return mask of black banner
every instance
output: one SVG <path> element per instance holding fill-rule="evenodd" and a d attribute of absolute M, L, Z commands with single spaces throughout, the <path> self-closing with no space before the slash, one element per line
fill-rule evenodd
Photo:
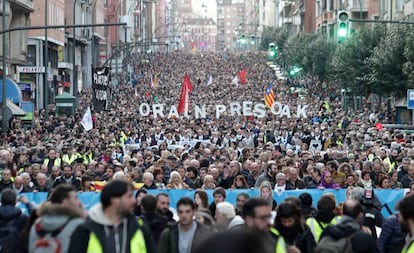
<path fill-rule="evenodd" d="M 110 70 L 107 66 L 102 68 L 93 68 L 92 73 L 92 80 L 93 96 L 93 100 L 94 110 L 98 112 L 100 112 L 104 110 L 109 110 L 110 90 L 111 78 L 110 74 Z"/>

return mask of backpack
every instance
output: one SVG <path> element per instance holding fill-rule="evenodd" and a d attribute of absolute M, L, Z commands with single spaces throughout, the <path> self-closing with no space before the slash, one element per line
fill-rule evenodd
<path fill-rule="evenodd" d="M 18 230 L 14 225 L 14 220 L 10 220 L 12 221 L 8 221 L 5 225 L 0 225 L 0 253 L 14 253 L 18 251 L 18 247 L 20 243 L 20 235 Z"/>
<path fill-rule="evenodd" d="M 353 233 L 347 236 L 337 239 L 327 234 L 323 236 L 320 240 L 318 244 L 315 248 L 314 253 L 351 253 L 353 252 L 351 239 L 356 232 Z"/>
<path fill-rule="evenodd" d="M 34 245 L 34 249 L 33 253 L 61 253 L 62 251 L 62 246 L 60 241 L 57 237 L 60 233 L 70 221 L 73 218 L 68 218 L 65 223 L 53 231 L 46 231 L 42 229 L 41 224 L 41 219 L 36 222 L 34 226 L 35 226 L 35 230 L 36 234 L 38 237 Z"/>

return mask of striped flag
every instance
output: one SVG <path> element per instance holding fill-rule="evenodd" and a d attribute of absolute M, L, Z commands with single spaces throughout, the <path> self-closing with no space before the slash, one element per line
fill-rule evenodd
<path fill-rule="evenodd" d="M 151 74 L 151 87 L 154 89 L 158 88 L 158 85 L 159 81 L 157 75 L 154 76 L 154 79 L 152 75 Z"/>
<path fill-rule="evenodd" d="M 269 109 L 270 109 L 275 100 L 275 95 L 273 89 L 273 82 L 270 82 L 268 86 L 267 87 L 266 92 L 264 98 L 265 103 Z"/>
<path fill-rule="evenodd" d="M 190 42 L 191 46 L 191 53 L 194 54 L 195 54 L 197 50 L 196 43 L 193 41 Z"/>

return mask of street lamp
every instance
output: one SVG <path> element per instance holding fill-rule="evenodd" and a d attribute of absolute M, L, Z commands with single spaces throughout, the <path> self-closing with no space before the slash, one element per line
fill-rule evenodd
<path fill-rule="evenodd" d="M 7 112 L 6 113 L 7 107 L 7 103 L 6 98 L 7 100 L 6 91 L 6 67 L 7 69 L 6 62 L 6 56 L 7 52 L 6 47 L 6 33 L 3 33 L 2 38 L 2 62 L 2 85 L 2 131 L 3 133 L 7 133 L 8 128 L 6 116 Z M 3 0 L 2 3 L 2 29 L 6 31 L 6 17 L 5 13 L 6 7 L 5 0 Z"/>
<path fill-rule="evenodd" d="M 77 96 L 78 90 L 78 81 L 77 74 L 76 55 L 76 28 L 74 25 L 73 30 L 73 46 L 72 50 L 73 70 L 73 90 L 74 96 Z M 80 3 L 82 4 L 86 2 L 84 0 L 80 0 L 78 3 L 78 0 L 74 0 L 73 5 L 73 24 L 76 25 L 76 4 L 79 3 Z"/>

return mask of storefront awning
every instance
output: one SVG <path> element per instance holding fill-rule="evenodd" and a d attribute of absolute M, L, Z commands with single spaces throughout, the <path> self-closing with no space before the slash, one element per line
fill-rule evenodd
<path fill-rule="evenodd" d="M 25 116 L 26 114 L 27 113 L 18 106 L 12 102 L 8 100 L 6 102 L 7 107 L 11 110 L 12 115 L 19 116 Z"/>

